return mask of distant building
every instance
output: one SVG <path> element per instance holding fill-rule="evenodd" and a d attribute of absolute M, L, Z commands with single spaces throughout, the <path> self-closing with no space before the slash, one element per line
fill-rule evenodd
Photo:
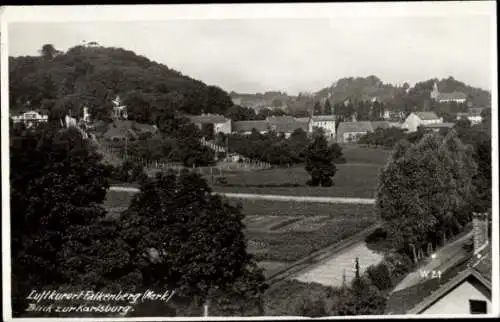
<path fill-rule="evenodd" d="M 267 123 L 269 124 L 269 129 L 277 133 L 283 133 L 287 139 L 296 129 L 302 129 L 305 133 L 309 132 L 311 128 L 310 123 L 310 118 L 302 118 L 298 119 L 291 116 L 271 116 L 266 118 Z"/>
<path fill-rule="evenodd" d="M 48 122 L 48 115 L 45 115 L 33 110 L 24 113 L 20 115 L 14 116 L 11 117 L 14 123 L 24 123 L 26 127 L 30 127 L 38 123 L 43 123 Z"/>
<path fill-rule="evenodd" d="M 315 127 L 323 129 L 325 132 L 326 137 L 332 140 L 336 139 L 336 116 L 334 115 L 315 115 L 311 117 L 312 128 L 316 128 Z"/>
<path fill-rule="evenodd" d="M 372 128 L 371 122 L 365 121 L 360 122 L 341 122 L 337 130 L 337 141 L 340 143 L 347 143 L 358 142 L 359 138 L 368 133 L 373 131 L 373 126 Z"/>
<path fill-rule="evenodd" d="M 474 125 L 481 124 L 483 120 L 482 113 L 484 109 L 485 108 L 469 108 L 468 112 L 464 113 L 457 113 L 457 120 L 464 119 L 466 119 L 470 121 L 472 125 Z"/>
<path fill-rule="evenodd" d="M 341 122 L 337 130 L 337 142 L 342 143 L 353 143 L 358 141 L 360 137 L 361 137 L 369 132 L 373 132 L 379 128 L 387 129 L 392 125 L 386 121 L 378 121 L 374 122 L 366 121 L 360 121 L 358 122 Z"/>
<path fill-rule="evenodd" d="M 430 125 L 443 123 L 443 119 L 438 117 L 434 112 L 413 112 L 407 117 L 402 126 L 402 128 L 407 130 L 409 132 L 416 132 L 419 126 L 426 126 Z"/>
<path fill-rule="evenodd" d="M 77 123 L 78 125 L 76 118 L 74 118 L 68 115 L 66 115 L 65 118 L 65 125 L 67 128 L 72 127 L 77 127 Z"/>
<path fill-rule="evenodd" d="M 204 125 L 209 124 L 213 125 L 214 134 L 221 132 L 225 134 L 229 134 L 232 133 L 232 120 L 221 115 L 216 114 L 212 114 L 208 113 L 210 114 L 205 114 L 193 116 L 188 116 L 192 123 L 196 125 L 201 129 Z"/>
<path fill-rule="evenodd" d="M 248 121 L 235 121 L 233 125 L 233 133 L 235 133 L 247 135 L 251 134 L 254 129 L 259 133 L 262 134 L 269 132 L 269 129 L 267 121 L 263 120 L 252 120 Z"/>
<path fill-rule="evenodd" d="M 467 99 L 467 95 L 462 92 L 457 92 L 457 91 L 449 93 L 440 93 L 438 89 L 437 83 L 435 81 L 434 85 L 433 90 L 430 95 L 431 99 L 432 99 L 438 102 L 448 102 L 465 103 Z"/>
<path fill-rule="evenodd" d="M 272 116 L 265 119 L 267 120 L 238 121 L 234 122 L 233 127 L 233 133 L 243 134 L 247 135 L 251 134 L 254 129 L 259 133 L 264 134 L 270 132 L 275 132 L 278 134 L 284 134 L 287 139 L 295 130 L 300 129 L 307 133 L 312 131 L 312 126 L 311 119 L 307 117 L 305 118 L 295 118 L 291 116 Z"/>
<path fill-rule="evenodd" d="M 456 123 L 444 122 L 443 123 L 431 124 L 426 125 L 422 125 L 423 130 L 438 132 L 442 129 L 450 129 L 454 127 Z"/>

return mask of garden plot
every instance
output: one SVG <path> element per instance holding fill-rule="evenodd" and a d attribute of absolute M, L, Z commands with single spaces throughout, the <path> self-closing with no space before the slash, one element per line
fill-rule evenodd
<path fill-rule="evenodd" d="M 275 229 L 274 232 L 278 233 L 293 232 L 312 232 L 318 230 L 323 227 L 327 222 L 330 216 L 315 216 L 311 217 L 307 217 L 293 222 L 291 222 L 286 225 L 281 226 L 279 229 Z"/>
<path fill-rule="evenodd" d="M 275 216 L 269 215 L 271 216 L 247 216 L 249 219 L 245 218 L 244 222 L 248 230 L 253 231 L 272 232 L 281 227 L 293 222 L 299 221 L 302 217 L 286 216 Z"/>

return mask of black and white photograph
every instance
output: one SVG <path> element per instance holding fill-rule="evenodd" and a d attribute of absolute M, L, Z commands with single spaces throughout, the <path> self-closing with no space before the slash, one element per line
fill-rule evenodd
<path fill-rule="evenodd" d="M 496 2 L 492 1 L 401 2 L 54 6 L 7 6 L 1 8 L 2 254 L 4 320 L 79 318 L 131 320 L 146 317 L 160 320 L 191 319 L 366 317 L 383 318 L 402 316 L 432 317 L 499 316 L 498 119 Z"/>

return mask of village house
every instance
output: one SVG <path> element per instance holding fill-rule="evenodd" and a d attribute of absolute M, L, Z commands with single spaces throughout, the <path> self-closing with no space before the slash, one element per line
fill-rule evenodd
<path fill-rule="evenodd" d="M 32 110 L 16 116 L 12 116 L 13 123 L 24 123 L 27 128 L 28 128 L 38 123 L 43 123 L 48 122 L 48 115 L 45 115 L 36 111 Z"/>
<path fill-rule="evenodd" d="M 449 93 L 443 93 L 439 92 L 438 87 L 436 81 L 434 84 L 433 90 L 430 95 L 431 99 L 432 99 L 440 103 L 445 102 L 465 103 L 467 99 L 467 95 L 462 92 L 458 92 L 456 91 Z"/>
<path fill-rule="evenodd" d="M 283 134 L 286 138 L 290 137 L 293 132 L 298 129 L 302 129 L 304 132 L 309 133 L 312 131 L 312 125 L 310 117 L 300 118 L 295 118 L 291 116 L 273 116 L 265 118 L 267 120 L 238 121 L 234 122 L 233 127 L 233 133 L 237 133 L 247 135 L 251 134 L 253 129 L 259 133 L 264 134 L 272 131 L 279 134 Z"/>
<path fill-rule="evenodd" d="M 197 115 L 193 116 L 187 116 L 191 121 L 201 129 L 206 125 L 213 126 L 213 133 L 214 135 L 221 132 L 225 134 L 229 134 L 232 133 L 232 120 L 221 115 L 208 113 L 208 114 Z"/>
<path fill-rule="evenodd" d="M 357 142 L 361 137 L 369 132 L 373 132 L 379 128 L 387 129 L 392 125 L 386 121 L 372 121 L 374 122 L 366 121 L 359 121 L 357 122 L 341 122 L 337 130 L 337 142 L 342 143 L 350 143 Z"/>
<path fill-rule="evenodd" d="M 443 129 L 450 129 L 454 127 L 456 123 L 444 122 L 443 123 L 431 124 L 426 125 L 422 125 L 422 129 L 426 131 L 430 131 L 437 132 L 441 131 Z"/>
<path fill-rule="evenodd" d="M 267 121 L 263 120 L 252 120 L 248 121 L 235 121 L 233 124 L 233 133 L 236 133 L 246 135 L 250 135 L 254 129 L 259 133 L 262 134 L 269 132 L 269 127 Z"/>
<path fill-rule="evenodd" d="M 311 126 L 310 125 L 310 118 L 295 118 L 291 116 L 271 116 L 266 118 L 266 120 L 269 125 L 270 130 L 280 134 L 284 134 L 287 139 L 293 132 L 298 129 L 302 129 L 306 133 L 310 131 Z"/>
<path fill-rule="evenodd" d="M 407 130 L 409 132 L 416 132 L 419 126 L 425 126 L 438 124 L 443 123 L 443 119 L 438 117 L 435 112 L 413 112 L 407 117 L 402 126 L 402 128 Z"/>
<path fill-rule="evenodd" d="M 336 116 L 334 115 L 315 115 L 311 117 L 311 123 L 312 128 L 320 128 L 324 130 L 325 134 L 326 137 L 331 140 L 335 140 L 336 136 Z"/>
<path fill-rule="evenodd" d="M 471 123 L 473 125 L 481 124 L 483 120 L 482 113 L 484 109 L 485 108 L 469 108 L 467 113 L 457 113 L 457 117 L 456 118 L 457 120 L 464 119 L 468 119 Z"/>

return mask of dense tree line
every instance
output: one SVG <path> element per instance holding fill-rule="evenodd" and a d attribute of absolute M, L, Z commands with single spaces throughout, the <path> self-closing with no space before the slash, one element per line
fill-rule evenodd
<path fill-rule="evenodd" d="M 386 129 L 382 128 L 378 128 L 373 132 L 369 132 L 362 136 L 358 141 L 359 144 L 365 144 L 373 146 L 378 146 L 382 147 L 391 148 L 395 146 L 395 144 L 405 137 L 405 132 L 401 129 L 392 127 Z"/>
<path fill-rule="evenodd" d="M 10 101 L 12 110 L 35 108 L 45 109 L 52 117 L 58 117 L 70 110 L 76 115 L 80 114 L 82 106 L 88 106 L 93 117 L 102 120 L 108 119 L 112 100 L 116 95 L 120 95 L 129 109 L 129 119 L 145 123 L 155 123 L 157 117 L 165 110 L 181 111 L 188 114 L 215 113 L 224 114 L 233 104 L 227 93 L 215 86 L 210 86 L 186 76 L 161 64 L 152 61 L 131 51 L 118 48 L 108 48 L 97 46 L 76 46 L 63 53 L 59 52 L 51 45 L 44 45 L 39 56 L 9 57 Z"/>
<path fill-rule="evenodd" d="M 123 156 L 145 159 L 143 160 L 181 163 L 186 166 L 204 166 L 213 164 L 215 154 L 211 149 L 199 143 L 203 135 L 202 130 L 192 123 L 189 119 L 178 114 L 168 112 L 160 116 L 157 121 L 159 132 L 155 134 L 149 133 L 143 133 L 137 138 L 130 138 L 126 142 L 125 140 L 109 141 L 106 144 L 114 149 Z"/>
<path fill-rule="evenodd" d="M 177 291 L 173 301 L 153 308 L 146 302 L 135 307 L 136 313 L 145 312 L 149 315 L 202 315 L 202 304 L 208 300 L 223 313 L 259 314 L 262 310 L 261 295 L 265 287 L 261 270 L 257 268 L 253 258 L 247 253 L 243 229 L 241 208 L 232 206 L 217 196 L 212 195 L 207 183 L 198 175 L 187 172 L 159 174 L 154 178 L 142 177 L 140 192 L 136 195 L 126 211 L 117 218 L 109 218 L 102 204 L 108 187 L 109 168 L 103 165 L 99 154 L 73 129 L 61 129 L 49 123 L 35 128 L 11 127 L 11 228 L 13 316 L 26 316 L 27 296 L 31 290 L 67 290 L 77 292 L 81 290 L 139 292 L 150 289 L 163 293 L 167 289 Z"/>
<path fill-rule="evenodd" d="M 277 107 L 271 108 L 262 108 L 256 113 L 254 109 L 237 105 L 234 105 L 226 110 L 225 116 L 233 121 L 261 120 L 265 120 L 268 116 L 282 116 L 288 114 L 282 109 Z"/>
<path fill-rule="evenodd" d="M 308 150 L 313 140 L 303 129 L 296 129 L 287 139 L 284 135 L 273 132 L 262 134 L 255 130 L 249 135 L 233 134 L 219 137 L 216 141 L 222 145 L 228 144 L 229 152 L 235 152 L 247 158 L 267 162 L 273 165 L 282 166 L 305 163 L 307 157 L 310 153 Z M 337 144 L 334 144 L 328 148 L 332 151 L 333 160 L 336 162 L 343 162 L 341 150 Z"/>
<path fill-rule="evenodd" d="M 275 165 L 283 166 L 293 164 L 302 163 L 305 159 L 305 153 L 310 140 L 306 132 L 301 129 L 296 129 L 287 140 L 284 136 L 273 132 L 262 134 L 255 130 L 249 135 L 232 134 L 226 137 L 227 142 L 230 152 L 235 152 L 251 159 L 260 160 Z"/>
<path fill-rule="evenodd" d="M 413 248 L 417 249 L 425 249 L 430 242 L 435 246 L 446 241 L 447 236 L 453 235 L 462 230 L 464 225 L 470 221 L 472 211 L 476 205 L 477 187 L 471 183 L 477 175 L 477 164 L 472 146 L 463 144 L 454 129 L 445 135 L 434 133 L 425 134 L 417 143 L 411 143 L 405 139 L 398 142 L 393 151 L 392 158 L 380 174 L 376 204 L 379 213 L 384 222 L 385 227 L 396 249 L 404 249 L 411 257 Z"/>

